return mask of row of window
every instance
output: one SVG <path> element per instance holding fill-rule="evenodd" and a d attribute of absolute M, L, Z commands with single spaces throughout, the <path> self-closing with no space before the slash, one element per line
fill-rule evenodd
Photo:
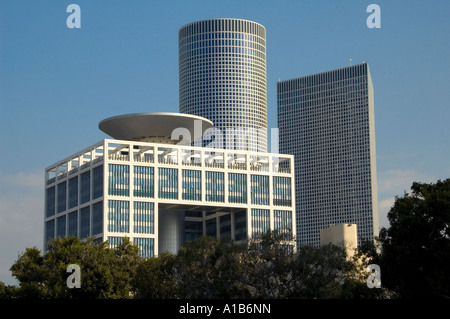
<path fill-rule="evenodd" d="M 48 217 L 66 210 L 70 209 L 101 197 L 103 196 L 103 166 L 99 166 L 92 169 L 92 175 L 90 170 L 78 176 L 72 178 L 66 183 L 65 181 L 49 188 L 46 191 L 46 216 Z"/>
<path fill-rule="evenodd" d="M 154 257 L 154 249 L 155 247 L 154 242 L 154 238 L 146 238 L 134 237 L 133 239 L 133 243 L 139 247 L 139 255 L 144 258 L 147 258 Z M 111 248 L 117 247 L 119 245 L 123 242 L 123 237 L 109 236 L 107 240 Z"/>
<path fill-rule="evenodd" d="M 265 52 L 265 46 L 259 44 L 255 42 L 247 40 L 235 39 L 220 38 L 218 39 L 210 40 L 190 41 L 183 45 L 183 44 L 179 46 L 179 52 L 183 52 L 190 51 L 198 49 L 213 47 L 224 46 L 232 47 L 249 48 L 261 51 L 261 52 Z"/>
<path fill-rule="evenodd" d="M 251 209 L 251 225 L 252 233 L 253 237 L 257 237 L 270 230 L 270 211 L 266 209 Z M 292 230 L 292 211 L 273 210 L 274 229 L 272 230 L 280 232 L 286 236 L 282 239 L 291 240 L 293 235 Z"/>
<path fill-rule="evenodd" d="M 179 47 L 182 48 L 188 44 L 197 42 L 201 42 L 206 40 L 229 39 L 237 40 L 242 41 L 249 41 L 258 43 L 265 46 L 265 34 L 253 34 L 245 32 L 242 30 L 235 30 L 235 32 L 230 32 L 234 30 L 225 30 L 229 32 L 197 31 L 199 32 L 188 35 L 183 33 L 183 31 L 180 32 Z"/>
<path fill-rule="evenodd" d="M 89 206 L 87 206 L 69 213 L 50 220 L 46 222 L 45 227 L 46 239 L 44 243 L 46 247 L 49 239 L 70 236 L 76 236 L 82 238 L 93 236 L 103 233 L 103 202 L 101 201 Z"/>
<path fill-rule="evenodd" d="M 46 218 L 83 204 L 89 201 L 103 196 L 103 165 L 93 169 L 95 191 L 91 193 L 90 171 L 87 172 L 51 187 L 46 190 Z M 133 183 L 132 193 L 134 197 L 149 198 L 154 198 L 155 194 L 154 167 L 138 166 L 133 166 L 134 180 L 130 181 L 129 165 L 109 164 L 108 168 L 107 189 L 108 195 L 115 196 L 130 196 L 130 187 Z M 179 186 L 178 181 L 178 170 L 170 168 L 158 168 L 158 197 L 165 199 L 178 199 Z M 192 200 L 200 201 L 202 192 L 201 187 L 201 171 L 182 169 L 181 199 Z M 205 200 L 213 202 L 225 202 L 225 186 L 224 173 L 207 171 L 205 177 Z M 247 203 L 247 174 L 228 173 L 228 203 Z M 250 175 L 251 204 L 269 205 L 269 176 Z M 291 177 L 275 177 L 273 179 L 273 204 L 278 206 L 291 206 Z"/>
<path fill-rule="evenodd" d="M 51 238 L 64 237 L 73 235 L 82 238 L 93 236 L 103 233 L 103 202 L 101 201 L 92 205 L 84 207 L 46 222 L 46 230 L 47 238 Z M 129 224 L 130 212 L 129 201 L 108 200 L 107 230 L 111 232 L 130 232 Z M 154 234 L 154 203 L 150 202 L 141 202 L 135 201 L 133 204 L 133 232 L 140 234 Z"/>
<path fill-rule="evenodd" d="M 367 78 L 368 72 L 368 65 L 365 63 L 362 64 L 348 67 L 336 70 L 306 76 L 290 80 L 283 81 L 277 82 L 277 90 L 281 92 L 296 91 L 302 89 L 306 87 L 313 87 L 338 81 L 346 81 L 352 78 L 356 78 L 363 77 Z"/>
<path fill-rule="evenodd" d="M 179 42 L 182 43 L 183 39 L 187 39 L 193 41 L 209 38 L 222 37 L 253 38 L 260 37 L 262 42 L 265 38 L 265 28 L 261 25 L 252 21 L 236 19 L 213 19 L 209 20 L 205 20 L 193 22 L 182 27 L 179 31 Z"/>
<path fill-rule="evenodd" d="M 244 47 L 226 47 L 219 46 L 215 47 L 211 47 L 189 50 L 191 51 L 180 52 L 180 61 L 190 58 L 194 58 L 198 56 L 203 56 L 207 54 L 218 54 L 222 53 L 229 54 L 244 55 L 253 56 L 265 60 L 266 54 L 257 49 L 252 49 Z"/>

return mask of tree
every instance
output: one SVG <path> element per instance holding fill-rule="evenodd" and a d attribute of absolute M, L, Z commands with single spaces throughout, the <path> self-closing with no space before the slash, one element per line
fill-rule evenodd
<path fill-rule="evenodd" d="M 35 247 L 30 248 L 26 248 L 25 252 L 21 255 L 19 255 L 17 260 L 11 267 L 12 275 L 20 282 L 20 286 L 16 292 L 17 297 L 22 298 L 46 298 L 49 294 L 48 288 L 45 283 L 47 277 L 49 277 L 50 273 L 44 264 L 44 259 L 41 255 L 41 251 Z"/>
<path fill-rule="evenodd" d="M 211 237 L 203 236 L 193 240 L 189 241 L 178 251 L 175 273 L 175 277 L 179 286 L 180 298 L 210 299 L 225 298 L 243 298 L 248 295 L 246 288 L 241 285 L 241 254 L 243 246 L 237 245 L 232 241 L 217 240 Z"/>
<path fill-rule="evenodd" d="M 415 182 L 412 185 L 410 194 L 406 193 L 403 197 L 397 197 L 393 206 L 387 215 L 391 226 L 387 229 L 383 228 L 380 232 L 380 239 L 382 244 L 381 259 L 382 283 L 391 289 L 397 292 L 404 298 L 415 298 L 450 297 L 450 178 L 446 180 L 428 184 Z"/>
<path fill-rule="evenodd" d="M 352 280 L 356 264 L 347 258 L 345 248 L 333 244 L 329 244 L 318 247 L 309 246 L 301 247 L 295 258 L 294 276 L 296 279 L 296 287 L 291 297 L 298 298 L 316 299 L 345 298 L 347 293 L 346 289 L 350 280 Z"/>
<path fill-rule="evenodd" d="M 243 281 L 250 291 L 253 298 L 275 299 L 284 298 L 288 298 L 292 292 L 295 278 L 293 277 L 294 257 L 293 247 L 285 242 L 285 235 L 281 234 L 276 231 L 268 231 L 250 240 L 247 252 L 242 256 L 243 277 Z"/>
<path fill-rule="evenodd" d="M 178 285 L 175 279 L 175 274 L 176 256 L 170 253 L 166 252 L 155 257 L 147 259 L 138 265 L 136 273 L 131 282 L 136 299 L 171 299 L 179 297 Z"/>
<path fill-rule="evenodd" d="M 11 268 L 12 273 L 20 282 L 18 297 L 25 298 L 33 297 L 38 298 L 87 298 L 91 299 L 106 298 L 131 298 L 131 287 L 129 283 L 135 272 L 140 260 L 138 256 L 138 247 L 131 244 L 129 239 L 125 238 L 122 244 L 114 249 L 110 249 L 107 242 L 95 243 L 92 237 L 82 241 L 77 237 L 70 237 L 54 239 L 48 247 L 48 251 L 42 256 L 40 251 L 35 248 L 27 248 L 25 253 L 21 255 Z M 80 270 L 81 287 L 77 288 L 68 288 L 67 279 L 72 274 L 67 272 L 67 267 L 72 264 L 78 265 Z"/>
<path fill-rule="evenodd" d="M 16 293 L 17 287 L 8 285 L 6 285 L 2 282 L 0 280 L 0 299 L 10 299 L 15 297 Z"/>

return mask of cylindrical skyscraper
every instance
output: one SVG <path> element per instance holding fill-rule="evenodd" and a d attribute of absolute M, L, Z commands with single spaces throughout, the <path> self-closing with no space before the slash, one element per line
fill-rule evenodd
<path fill-rule="evenodd" d="M 252 21 L 237 19 L 210 19 L 191 23 L 179 28 L 179 90 L 180 112 L 204 117 L 212 121 L 215 127 L 213 147 L 231 149 L 267 152 L 267 105 L 266 56 L 266 32 L 263 26 Z"/>

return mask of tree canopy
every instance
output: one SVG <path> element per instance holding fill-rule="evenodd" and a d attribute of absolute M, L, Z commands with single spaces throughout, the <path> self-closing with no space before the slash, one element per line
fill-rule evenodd
<path fill-rule="evenodd" d="M 383 283 L 389 288 L 397 292 L 403 298 L 430 298 L 441 297 L 450 298 L 450 179 L 439 180 L 435 183 L 423 183 L 413 182 L 410 193 L 405 193 L 403 197 L 397 197 L 393 206 L 388 214 L 390 225 L 389 229 L 384 228 L 380 231 L 381 253 L 379 258 L 382 271 Z"/>
<path fill-rule="evenodd" d="M 240 245 L 232 241 L 221 241 L 205 236 L 186 242 L 177 254 L 163 253 L 151 258 L 140 258 L 137 247 L 126 238 L 118 247 L 110 248 L 108 242 L 96 242 L 92 239 L 81 240 L 77 237 L 59 238 L 52 241 L 47 252 L 43 254 L 36 248 L 26 248 L 10 269 L 20 283 L 19 287 L 9 287 L 0 282 L 0 298 L 149 298 L 154 299 L 249 298 L 282 299 L 317 298 L 450 298 L 450 178 L 436 183 L 412 183 L 411 192 L 397 198 L 388 215 L 390 227 L 381 229 L 377 242 L 363 242 L 353 259 L 348 257 L 344 247 L 329 245 L 317 247 L 302 247 L 296 253 L 284 241 L 283 236 L 270 232 Z M 370 264 L 380 265 L 382 289 L 370 289 L 365 282 L 368 276 L 366 268 Z M 68 274 L 67 267 L 71 264 L 79 265 L 81 270 L 81 288 L 69 288 L 67 282 Z"/>
<path fill-rule="evenodd" d="M 138 253 L 138 247 L 131 244 L 127 237 L 116 249 L 110 249 L 107 242 L 95 243 L 93 239 L 81 240 L 77 237 L 72 236 L 65 238 L 59 238 L 52 241 L 44 255 L 36 248 L 28 248 L 11 267 L 12 275 L 18 279 L 20 286 L 15 295 L 20 298 L 86 298 L 90 299 L 99 298 L 131 298 L 131 286 L 130 282 L 133 277 L 140 260 Z M 67 280 L 71 273 L 68 270 L 68 266 L 73 264 L 80 266 L 80 288 L 68 288 Z"/>

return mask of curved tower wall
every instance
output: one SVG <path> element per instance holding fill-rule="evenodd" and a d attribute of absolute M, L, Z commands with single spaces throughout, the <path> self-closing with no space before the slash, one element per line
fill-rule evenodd
<path fill-rule="evenodd" d="M 205 146 L 230 149 L 267 152 L 267 92 L 266 69 L 266 32 L 263 26 L 255 22 L 238 19 L 214 19 L 194 22 L 181 27 L 179 31 L 179 92 L 180 112 L 201 116 L 211 120 L 214 124 L 214 130 L 213 134 L 216 138 L 213 144 L 206 140 Z"/>

